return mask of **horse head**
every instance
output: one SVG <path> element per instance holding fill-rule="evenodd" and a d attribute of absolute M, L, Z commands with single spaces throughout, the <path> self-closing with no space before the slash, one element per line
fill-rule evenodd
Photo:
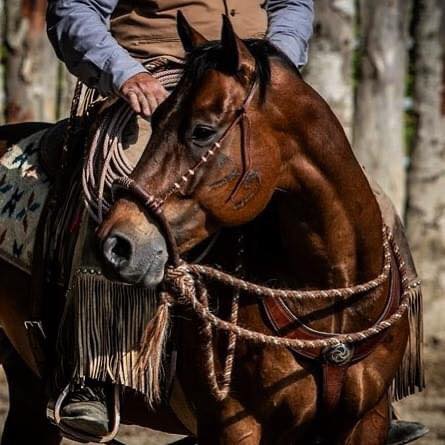
<path fill-rule="evenodd" d="M 163 214 L 171 228 L 180 253 L 185 253 L 222 227 L 241 225 L 252 220 L 265 208 L 281 179 L 284 151 L 278 143 L 280 128 L 270 128 L 277 122 L 271 117 L 279 111 L 268 97 L 268 85 L 270 81 L 270 56 L 280 57 L 280 53 L 264 41 L 255 40 L 244 42 L 235 33 L 228 19 L 224 17 L 221 42 L 209 42 L 188 24 L 181 14 L 178 19 L 178 30 L 184 47 L 189 54 L 183 77 L 176 89 L 152 116 L 153 132 L 149 143 L 131 177 L 143 189 L 157 196 L 167 195 L 163 207 Z M 155 286 L 161 282 L 168 259 L 168 250 L 162 229 L 141 204 L 130 196 L 123 195 L 115 203 L 98 231 L 106 260 L 126 282 Z M 179 179 L 176 193 L 168 193 Z M 293 70 L 293 76 L 298 76 L 297 70 Z"/>

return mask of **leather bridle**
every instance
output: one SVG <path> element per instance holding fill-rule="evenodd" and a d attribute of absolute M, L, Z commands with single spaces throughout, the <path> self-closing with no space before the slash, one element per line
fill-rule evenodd
<path fill-rule="evenodd" d="M 181 261 L 177 244 L 170 225 L 165 217 L 163 210 L 163 206 L 169 197 L 182 191 L 189 181 L 195 176 L 197 171 L 206 164 L 215 156 L 221 148 L 223 143 L 236 125 L 240 124 L 241 134 L 241 152 L 243 167 L 242 172 L 228 198 L 227 201 L 231 200 L 237 194 L 249 173 L 251 169 L 251 138 L 250 136 L 251 124 L 247 111 L 257 90 L 258 84 L 258 80 L 256 76 L 250 86 L 249 91 L 241 106 L 236 112 L 235 117 L 217 141 L 213 143 L 201 157 L 194 167 L 183 173 L 163 195 L 159 197 L 143 188 L 138 182 L 128 176 L 117 178 L 114 182 L 112 188 L 114 197 L 117 192 L 128 194 L 134 198 L 141 204 L 143 209 L 158 223 L 165 237 L 167 244 L 169 256 L 169 260 L 173 267 L 179 266 Z"/>

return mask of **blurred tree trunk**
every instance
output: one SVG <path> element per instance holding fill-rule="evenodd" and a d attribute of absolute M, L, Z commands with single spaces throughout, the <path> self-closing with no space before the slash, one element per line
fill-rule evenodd
<path fill-rule="evenodd" d="M 46 0 L 9 0 L 5 3 L 6 23 L 6 45 L 7 55 L 6 78 L 6 119 L 10 122 L 33 120 L 53 121 L 56 117 L 57 99 L 57 69 L 58 63 L 46 35 L 45 26 Z"/>
<path fill-rule="evenodd" d="M 412 162 L 409 174 L 408 191 L 407 229 L 420 277 L 422 278 L 426 300 L 427 333 L 438 335 L 440 330 L 445 341 L 445 329 L 442 316 L 445 312 L 445 2 L 441 0 L 419 0 L 419 17 L 416 28 L 414 107 L 418 118 L 415 147 L 412 156 Z"/>
<path fill-rule="evenodd" d="M 74 76 L 70 74 L 62 63 L 60 66 L 60 83 L 59 100 L 58 119 L 69 117 L 70 113 L 73 96 L 77 80 Z"/>
<path fill-rule="evenodd" d="M 404 128 L 404 97 L 410 9 L 412 1 L 404 0 L 359 0 L 359 13 L 362 44 L 362 53 L 359 61 L 360 77 L 356 95 L 356 108 L 353 137 L 355 153 L 370 175 L 376 179 L 392 199 L 401 215 L 404 211 L 406 190 Z"/>
<path fill-rule="evenodd" d="M 4 106 L 5 102 L 4 69 L 4 49 L 3 47 L 4 37 L 5 15 L 4 0 L 0 0 L 0 126 L 4 121 Z"/>
<path fill-rule="evenodd" d="M 315 12 L 314 35 L 310 47 L 309 62 L 304 72 L 304 77 L 325 99 L 333 109 L 343 126 L 349 138 L 352 132 L 353 108 L 353 77 L 352 60 L 355 42 L 354 30 L 355 14 L 355 0 L 315 0 Z"/>

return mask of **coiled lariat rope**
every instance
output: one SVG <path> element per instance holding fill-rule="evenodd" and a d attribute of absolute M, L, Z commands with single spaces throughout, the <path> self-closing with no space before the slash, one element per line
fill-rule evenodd
<path fill-rule="evenodd" d="M 382 272 L 376 278 L 365 283 L 345 288 L 322 290 L 293 290 L 275 289 L 255 284 L 208 266 L 188 264 L 177 258 L 177 266 L 168 266 L 164 282 L 166 291 L 160 294 L 158 312 L 147 328 L 142 347 L 140 363 L 141 369 L 147 367 L 157 368 L 153 363 L 155 358 L 159 362 L 167 335 L 170 307 L 177 305 L 189 308 L 198 318 L 201 324 L 202 350 L 210 391 L 217 400 L 223 400 L 229 392 L 237 339 L 252 343 L 303 350 L 331 348 L 343 343 L 355 343 L 375 336 L 388 329 L 400 320 L 410 307 L 413 289 L 420 285 L 420 281 L 409 283 L 405 264 L 388 228 L 383 228 L 383 243 L 384 255 Z M 339 334 L 327 334 L 325 338 L 314 340 L 292 339 L 256 332 L 238 325 L 239 298 L 242 292 L 261 298 L 278 298 L 303 302 L 307 300 L 325 300 L 350 297 L 359 294 L 364 294 L 382 285 L 388 280 L 391 269 L 391 249 L 395 256 L 402 283 L 402 295 L 399 308 L 388 319 L 379 321 L 370 328 L 355 333 Z M 126 158 L 122 144 L 123 132 L 133 114 L 128 105 L 123 104 L 117 110 L 113 108 L 102 120 L 95 134 L 83 168 L 82 181 L 86 205 L 93 218 L 100 223 L 111 205 L 112 196 L 111 189 L 116 184 L 133 193 L 153 214 L 162 220 L 169 243 L 174 245 L 172 251 L 178 250 L 170 227 L 162 212 L 162 205 L 167 198 L 160 199 L 145 191 L 129 177 L 134 167 Z M 210 311 L 206 280 L 222 284 L 232 290 L 231 314 L 227 322 Z M 174 68 L 168 69 L 170 61 L 160 58 L 152 61 L 147 67 L 166 88 L 177 85 L 182 73 L 183 61 L 177 61 Z M 228 344 L 221 378 L 217 378 L 213 342 L 214 329 L 228 333 Z M 215 152 L 212 147 L 189 174 L 195 174 Z M 174 186 L 168 196 L 181 189 L 188 179 L 187 173 Z M 254 86 L 242 111 L 244 116 L 254 90 Z M 159 385 L 155 385 L 153 399 L 159 399 Z M 238 122 L 238 117 L 230 128 Z M 217 149 L 222 145 L 215 143 Z"/>
<path fill-rule="evenodd" d="M 104 215 L 111 207 L 109 190 L 117 178 L 130 176 L 135 166 L 127 157 L 122 143 L 124 131 L 135 114 L 127 103 L 123 101 L 118 106 L 110 108 L 100 122 L 91 142 L 90 149 L 87 154 L 82 172 L 82 182 L 84 194 L 84 202 L 91 216 L 96 222 L 101 223 Z M 167 89 L 173 89 L 182 77 L 184 61 L 173 57 L 162 57 L 148 60 L 144 67 Z"/>

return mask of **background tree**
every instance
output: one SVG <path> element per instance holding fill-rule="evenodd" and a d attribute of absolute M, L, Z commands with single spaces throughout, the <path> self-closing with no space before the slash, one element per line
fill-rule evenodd
<path fill-rule="evenodd" d="M 389 195 L 402 215 L 404 207 L 406 174 L 405 168 L 404 123 L 404 101 L 409 22 L 411 2 L 406 0 L 359 0 L 359 22 L 361 42 L 361 52 L 359 60 L 359 76 L 356 97 L 353 144 L 355 152 L 359 160 Z"/>
<path fill-rule="evenodd" d="M 445 66 L 445 2 L 441 0 L 422 0 L 419 5 L 419 18 L 416 29 L 414 108 L 417 119 L 417 127 L 415 144 L 411 159 L 411 167 L 409 173 L 408 190 L 407 227 L 413 251 L 417 259 L 417 266 L 422 277 L 427 301 L 428 311 L 434 312 L 440 308 L 445 315 L 445 235 Z M 437 333 L 441 332 L 445 341 L 445 325 L 441 323 L 437 327 Z"/>
<path fill-rule="evenodd" d="M 68 117 L 70 113 L 73 94 L 77 81 L 77 80 L 74 76 L 70 74 L 63 64 L 60 64 L 59 69 L 59 86 L 57 106 L 57 115 L 59 119 L 63 118 Z"/>
<path fill-rule="evenodd" d="M 408 399 L 401 404 L 402 415 L 425 422 L 431 430 L 431 434 L 418 445 L 439 445 L 445 442 L 444 414 L 445 410 L 445 326 L 444 322 L 445 310 L 445 2 L 441 0 L 415 0 L 414 5 L 414 28 L 412 36 L 415 43 L 413 54 L 413 67 L 414 81 L 413 102 L 416 124 L 414 141 L 408 178 L 406 223 L 409 240 L 423 286 L 424 297 L 425 353 L 427 389 L 417 397 Z"/>
<path fill-rule="evenodd" d="M 4 51 L 3 44 L 0 44 L 0 126 L 4 121 L 4 108 L 5 100 L 4 79 Z M 4 23 L 5 14 L 4 5 L 4 0 L 0 0 L 0 42 L 4 42 L 4 32 L 5 28 Z"/>
<path fill-rule="evenodd" d="M 355 0 L 317 0 L 315 4 L 315 13 L 314 34 L 310 48 L 309 62 L 304 71 L 304 77 L 324 98 L 335 111 L 343 126 L 348 137 L 351 139 L 354 108 L 353 98 L 354 94 L 353 63 L 352 65 L 355 43 Z"/>
<path fill-rule="evenodd" d="M 32 120 L 52 121 L 56 119 L 57 99 L 57 82 L 58 62 L 46 36 L 45 25 L 46 0 L 7 0 L 5 4 L 6 30 L 5 34 L 6 64 L 6 101 L 5 110 L 7 122 L 14 122 Z"/>

